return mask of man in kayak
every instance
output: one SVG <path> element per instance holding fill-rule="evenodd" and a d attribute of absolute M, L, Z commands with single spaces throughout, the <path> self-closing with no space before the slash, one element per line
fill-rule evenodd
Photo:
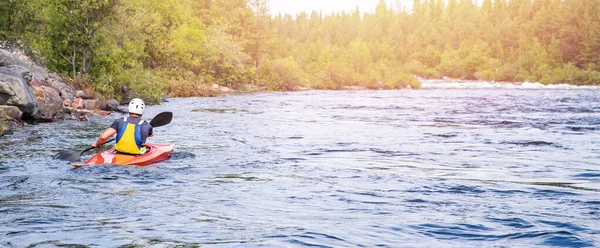
<path fill-rule="evenodd" d="M 145 144 L 147 137 L 152 137 L 153 133 L 152 126 L 147 122 L 141 119 L 145 108 L 145 104 L 143 100 L 138 98 L 135 98 L 130 101 L 128 108 L 129 115 L 115 120 L 109 128 L 105 130 L 91 146 L 95 148 L 100 146 L 105 143 L 108 138 L 117 133 L 115 149 L 117 152 L 136 155 L 139 154 L 144 154 L 146 150 Z"/>

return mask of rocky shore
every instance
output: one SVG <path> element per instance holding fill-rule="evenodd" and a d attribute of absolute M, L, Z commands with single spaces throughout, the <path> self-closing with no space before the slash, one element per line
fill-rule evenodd
<path fill-rule="evenodd" d="M 49 122 L 68 119 L 77 120 L 85 120 L 94 115 L 107 115 L 112 111 L 120 111 L 120 102 L 114 99 L 105 100 L 88 90 L 82 90 L 76 89 L 67 84 L 65 80 L 58 75 L 49 71 L 39 64 L 34 62 L 19 46 L 14 44 L 0 43 L 0 136 L 11 133 L 11 131 L 21 126 L 26 122 Z"/>

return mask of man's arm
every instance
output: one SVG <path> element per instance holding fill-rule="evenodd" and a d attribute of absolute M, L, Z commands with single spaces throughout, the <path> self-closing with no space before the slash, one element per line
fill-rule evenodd
<path fill-rule="evenodd" d="M 98 147 L 104 144 L 108 138 L 115 134 L 116 134 L 117 131 L 113 128 L 111 127 L 106 130 L 98 137 L 97 141 L 91 144 L 92 147 Z"/>

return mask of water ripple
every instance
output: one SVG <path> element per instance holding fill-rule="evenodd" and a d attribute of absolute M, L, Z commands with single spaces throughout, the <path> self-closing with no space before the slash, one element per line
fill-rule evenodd
<path fill-rule="evenodd" d="M 67 149 L 85 149 L 118 115 L 96 118 L 89 122 L 71 121 L 30 125 L 0 139 L 0 247 L 186 247 L 209 246 L 242 247 L 264 246 L 273 247 L 315 246 L 320 247 L 600 247 L 600 225 L 600 148 L 600 95 L 595 88 L 559 89 L 429 89 L 421 90 L 373 91 L 315 91 L 234 95 L 211 98 L 170 99 L 168 103 L 147 108 L 147 117 L 166 111 L 174 112 L 173 122 L 159 129 L 149 142 L 177 144 L 170 160 L 144 167 L 107 165 L 74 168 L 67 162 L 50 159 L 56 152 Z"/>

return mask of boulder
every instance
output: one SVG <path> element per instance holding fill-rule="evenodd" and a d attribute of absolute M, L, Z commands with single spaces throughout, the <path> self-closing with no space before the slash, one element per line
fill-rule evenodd
<path fill-rule="evenodd" d="M 89 99 L 93 99 L 92 92 L 88 90 L 77 90 L 76 92 L 75 90 L 74 97 L 76 98 Z"/>
<path fill-rule="evenodd" d="M 48 73 L 48 78 L 52 80 L 61 82 L 63 81 L 62 76 L 61 78 L 58 74 L 54 73 Z"/>
<path fill-rule="evenodd" d="M 0 74 L 5 74 L 21 78 L 27 85 L 32 81 L 33 75 L 28 68 L 27 64 L 23 62 L 23 60 L 15 54 L 3 49 L 0 49 Z"/>
<path fill-rule="evenodd" d="M 63 100 L 67 100 L 68 99 L 72 101 L 74 98 L 75 90 L 71 87 L 65 84 L 60 81 L 51 77 L 46 80 L 51 86 L 57 90 L 58 90 L 60 96 Z"/>
<path fill-rule="evenodd" d="M 293 89 L 296 91 L 306 91 L 310 90 L 310 88 L 302 86 L 297 86 Z"/>
<path fill-rule="evenodd" d="M 50 93 L 55 95 L 60 96 L 60 92 L 56 89 L 52 87 L 46 86 L 33 86 L 35 87 L 30 87 L 34 92 L 34 96 L 36 90 L 38 91 L 42 91 Z"/>
<path fill-rule="evenodd" d="M 111 99 L 107 101 L 107 110 L 112 111 L 124 112 L 120 107 L 120 102 L 115 99 Z"/>
<path fill-rule="evenodd" d="M 107 104 L 105 101 L 97 100 L 84 100 L 83 103 L 83 108 L 87 110 L 106 110 L 107 108 Z"/>
<path fill-rule="evenodd" d="M 29 85 L 32 79 L 31 73 L 25 68 L 19 67 L 9 67 L 11 68 L 5 67 L 0 67 L 0 74 L 10 75 L 11 76 L 19 78 L 24 81 L 27 85 Z"/>
<path fill-rule="evenodd" d="M 223 93 L 227 93 L 231 91 L 230 88 L 224 86 L 220 86 L 222 87 L 219 87 L 219 91 Z"/>
<path fill-rule="evenodd" d="M 71 106 L 72 108 L 79 109 L 83 109 L 84 103 L 84 102 L 82 98 L 75 98 L 72 103 Z"/>
<path fill-rule="evenodd" d="M 93 110 L 92 113 L 96 115 L 102 116 L 106 116 L 110 115 L 110 112 L 109 111 L 101 110 Z"/>
<path fill-rule="evenodd" d="M 4 106 L 0 105 L 0 121 L 9 120 L 20 121 L 23 115 L 21 111 L 15 106 Z"/>
<path fill-rule="evenodd" d="M 90 110 L 71 108 L 73 107 L 68 107 L 64 109 L 66 110 L 66 111 L 69 115 L 65 117 L 65 119 L 69 119 L 76 120 L 86 121 L 90 119 L 90 117 L 97 116 L 107 116 L 111 113 L 109 111 L 99 110 Z"/>
<path fill-rule="evenodd" d="M 37 114 L 38 108 L 37 100 L 32 93 L 30 88 L 27 85 L 21 78 L 5 74 L 0 73 L 0 105 L 9 105 L 18 107 L 22 111 L 25 116 L 33 116 Z"/>
<path fill-rule="evenodd" d="M 0 49 L 0 67 L 26 67 L 26 64 L 15 54 L 5 49 Z"/>
<path fill-rule="evenodd" d="M 1 106 L 0 104 L 0 137 L 5 135 L 8 134 L 12 134 L 12 130 L 16 129 L 19 126 L 21 122 L 20 121 L 22 117 L 22 113 L 17 107 L 13 106 Z"/>
<path fill-rule="evenodd" d="M 37 100 L 38 104 L 39 112 L 33 117 L 43 121 L 51 121 L 55 119 L 61 111 L 63 107 L 63 101 L 57 93 L 55 89 L 43 86 L 38 87 L 33 87 L 34 94 Z"/>
<path fill-rule="evenodd" d="M 43 81 L 49 78 L 49 74 L 47 70 L 44 68 L 40 66 L 36 65 L 31 65 L 33 66 L 29 66 L 29 70 L 32 78 L 32 80 L 38 80 Z"/>
<path fill-rule="evenodd" d="M 364 86 L 344 86 L 343 85 L 342 90 L 365 90 L 368 89 Z"/>

